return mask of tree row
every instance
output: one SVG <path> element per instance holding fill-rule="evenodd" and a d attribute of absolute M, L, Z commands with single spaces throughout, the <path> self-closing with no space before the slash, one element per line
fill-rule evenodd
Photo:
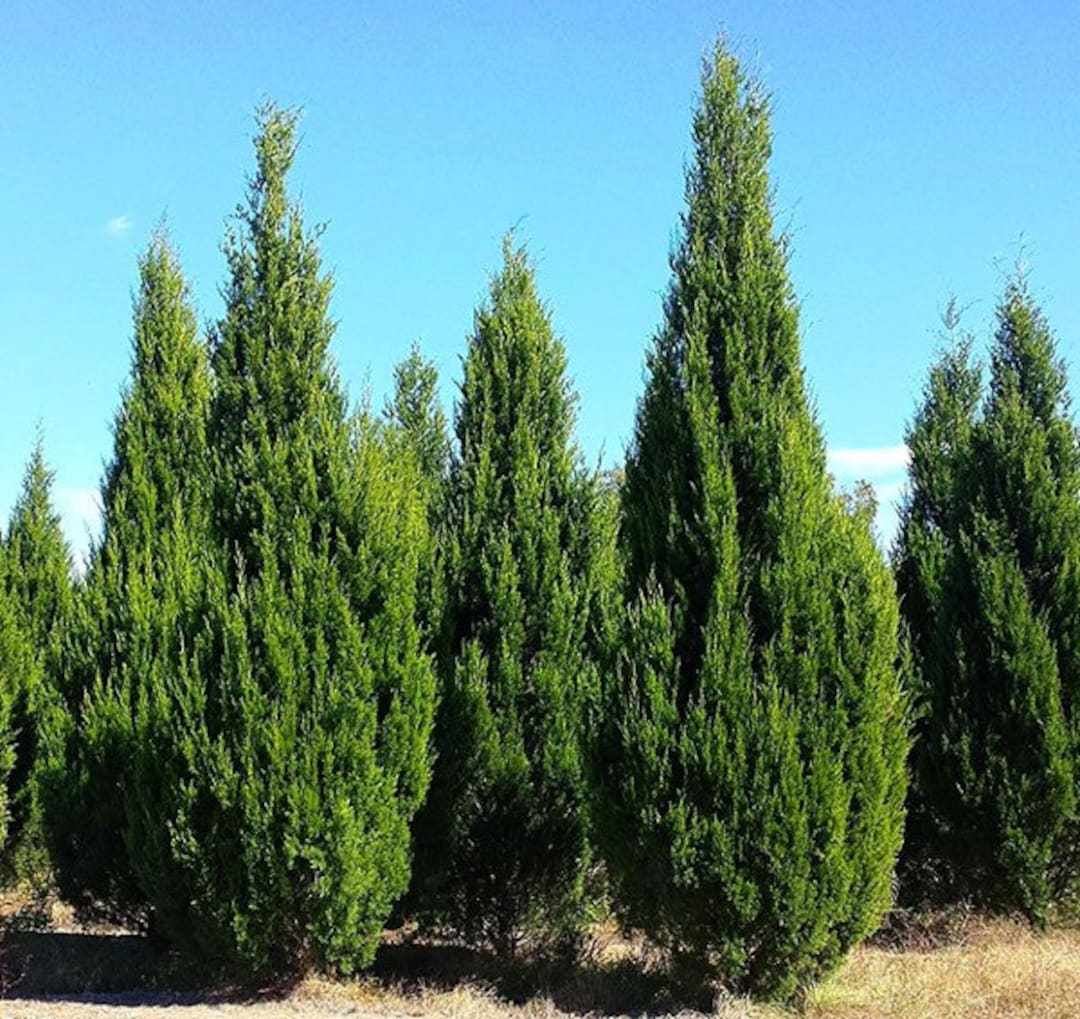
<path fill-rule="evenodd" d="M 467 340 L 452 425 L 442 413 L 435 369 L 416 348 L 399 366 L 386 408 L 350 407 L 332 360 L 331 279 L 286 180 L 296 154 L 296 114 L 270 106 L 259 112 L 254 171 L 225 241 L 224 311 L 203 336 L 176 255 L 159 232 L 139 262 L 129 380 L 114 425 L 114 448 L 102 485 L 103 531 L 74 582 L 40 439 L 0 549 L 0 809 L 8 875 L 50 871 L 62 897 L 85 913 L 148 927 L 187 953 L 256 977 L 314 969 L 348 974 L 371 963 L 386 925 L 404 922 L 502 954 L 573 953 L 591 922 L 610 911 L 666 951 L 676 973 L 782 998 L 817 980 L 881 924 L 896 895 L 915 906 L 967 901 L 1048 921 L 1070 905 L 1080 874 L 1080 450 L 1053 337 L 1022 275 L 1010 280 L 1000 303 L 986 388 L 968 336 L 949 339 L 908 432 L 912 469 L 891 564 L 875 544 L 873 496 L 840 492 L 827 471 L 824 436 L 807 392 L 785 237 L 775 229 L 769 178 L 769 98 L 721 41 L 705 59 L 662 324 L 646 350 L 646 380 L 624 469 L 605 476 L 587 467 L 574 438 L 577 398 L 529 257 L 511 233 Z"/>

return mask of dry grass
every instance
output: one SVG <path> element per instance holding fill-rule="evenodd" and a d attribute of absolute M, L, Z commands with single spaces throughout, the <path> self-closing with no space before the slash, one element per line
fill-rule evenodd
<path fill-rule="evenodd" d="M 586 964 L 567 974 L 522 967 L 506 969 L 477 954 L 452 946 L 415 945 L 399 937 L 386 945 L 372 975 L 356 981 L 305 980 L 301 985 L 255 993 L 217 990 L 177 993 L 163 957 L 156 966 L 143 940 L 117 931 L 80 929 L 56 903 L 22 903 L 0 900 L 0 913 L 8 916 L 3 943 L 9 957 L 16 955 L 20 936 L 37 945 L 36 963 L 32 957 L 0 1002 L 0 1015 L 33 1019 L 50 1015 L 70 1019 L 117 1019 L 121 1016 L 272 1019 L 309 1015 L 375 1017 L 440 1016 L 449 1019 L 571 1019 L 605 1015 L 716 1015 L 726 1019 L 789 1019 L 798 1013 L 739 1000 L 682 1000 L 672 996 L 646 946 L 601 929 Z M 961 915 L 894 928 L 876 944 L 859 948 L 833 977 L 807 995 L 801 1015 L 816 1019 L 1080 1019 L 1080 929 L 1060 929 L 1039 937 L 1022 924 Z"/>
<path fill-rule="evenodd" d="M 811 994 L 805 1014 L 818 1019 L 999 1019 L 1077 1019 L 1080 1015 L 1080 929 L 1060 929 L 1040 936 L 1016 922 L 972 920 L 956 943 L 925 951 L 909 950 L 893 951 L 867 947 L 856 950 L 839 972 Z"/>

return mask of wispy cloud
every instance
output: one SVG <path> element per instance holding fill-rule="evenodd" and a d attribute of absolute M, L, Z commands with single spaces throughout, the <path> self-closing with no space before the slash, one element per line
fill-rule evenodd
<path fill-rule="evenodd" d="M 858 481 L 867 481 L 872 485 L 878 504 L 876 523 L 879 539 L 883 547 L 888 548 L 894 539 L 897 530 L 899 501 L 907 481 L 907 468 L 910 461 L 910 452 L 905 444 L 895 446 L 877 447 L 830 448 L 827 452 L 829 468 L 841 486 L 846 488 Z"/>
<path fill-rule="evenodd" d="M 904 491 L 907 482 L 906 478 L 902 478 L 882 483 L 874 483 L 874 488 L 879 504 L 889 504 L 897 502 L 901 497 Z"/>
<path fill-rule="evenodd" d="M 125 215 L 120 215 L 106 221 L 104 228 L 106 233 L 111 236 L 118 237 L 128 232 L 131 228 L 133 224 L 129 217 Z"/>
<path fill-rule="evenodd" d="M 63 529 L 71 549 L 76 569 L 81 573 L 85 566 L 92 540 L 98 539 L 101 530 L 102 508 L 98 490 L 93 488 L 73 487 L 57 487 L 54 492 L 55 505 L 60 516 Z"/>
<path fill-rule="evenodd" d="M 911 457 L 908 448 L 905 444 L 886 447 L 834 448 L 828 449 L 828 460 L 830 468 L 836 475 L 846 478 L 861 478 L 872 479 L 905 471 Z"/>

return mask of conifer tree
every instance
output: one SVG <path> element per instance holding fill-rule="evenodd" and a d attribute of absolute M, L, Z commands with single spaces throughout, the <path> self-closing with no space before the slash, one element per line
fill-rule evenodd
<path fill-rule="evenodd" d="M 54 477 L 45 460 L 43 435 L 39 432 L 24 475 L 22 490 L 13 510 L 5 540 L 7 586 L 31 643 L 41 654 L 48 647 L 70 611 L 72 602 L 71 559 L 60 521 L 51 501 Z"/>
<path fill-rule="evenodd" d="M 8 781 L 11 787 L 8 864 L 18 872 L 36 868 L 40 840 L 37 802 L 32 778 L 39 750 L 43 707 L 47 698 L 46 674 L 73 610 L 72 561 L 51 496 L 54 475 L 45 461 L 43 436 L 39 430 L 26 470 L 20 495 L 13 510 L 4 543 L 3 578 L 7 601 L 8 655 L 22 660 L 11 691 L 10 724 L 14 740 L 14 764 Z"/>
<path fill-rule="evenodd" d="M 581 922 L 585 875 L 590 859 L 582 725 L 597 684 L 595 647 L 612 541 L 606 544 L 598 480 L 584 470 L 573 437 L 575 398 L 566 377 L 566 353 L 540 300 L 528 254 L 509 237 L 504 241 L 502 269 L 492 281 L 489 300 L 477 312 L 464 363 L 464 378 L 456 414 L 457 459 L 453 467 L 447 556 L 448 586 L 441 664 L 442 699 L 436 733 L 436 768 L 430 800 L 418 826 L 418 879 L 427 883 L 418 896 L 445 923 L 464 936 L 508 955 L 526 940 L 547 947 L 571 937 Z"/>
<path fill-rule="evenodd" d="M 286 192 L 286 177 L 295 153 L 296 115 L 271 107 L 262 110 L 256 144 L 257 170 L 225 248 L 230 272 L 224 316 L 211 337 L 215 386 L 209 417 L 214 552 L 200 557 L 196 535 L 178 527 L 174 541 L 190 546 L 169 559 L 171 600 L 164 610 L 183 637 L 145 673 L 135 703 L 134 777 L 129 795 L 133 868 L 161 933 L 192 950 L 260 973 L 316 967 L 348 971 L 371 960 L 385 919 L 409 876 L 409 823 L 426 790 L 435 678 L 416 623 L 418 572 L 429 538 L 416 459 L 395 449 L 368 413 L 351 424 L 328 350 L 333 328 L 327 313 L 332 281 L 321 270 L 317 244 Z"/>
<path fill-rule="evenodd" d="M 921 711 L 914 756 L 911 830 L 905 850 L 905 894 L 914 900 L 970 899 L 995 909 L 1024 910 L 1037 923 L 1078 878 L 1075 702 L 1080 668 L 1075 630 L 1080 597 L 1080 451 L 1070 413 L 1065 374 L 1051 333 L 1021 274 L 1009 281 L 998 308 L 988 393 L 982 405 L 979 373 L 970 365 L 969 340 L 945 352 L 931 371 L 924 400 L 910 429 L 911 475 L 895 557 L 905 619 L 912 638 Z"/>
<path fill-rule="evenodd" d="M 417 614 L 423 626 L 426 645 L 431 648 L 442 623 L 446 587 L 440 539 L 445 525 L 448 476 L 451 452 L 446 417 L 439 402 L 437 367 L 423 356 L 418 343 L 414 343 L 408 357 L 394 367 L 394 393 L 387 403 L 384 414 L 392 429 L 391 436 L 401 443 L 406 453 L 417 460 L 423 482 L 422 490 L 432 537 L 427 549 L 428 554 L 420 565 L 421 587 Z"/>
<path fill-rule="evenodd" d="M 135 881 L 128 854 L 129 829 L 125 796 L 131 778 L 134 702 L 143 676 L 176 646 L 167 609 L 175 596 L 165 588 L 171 577 L 170 558 L 191 551 L 173 542 L 177 526 L 206 539 L 207 421 L 211 385 L 207 357 L 182 271 L 164 230 L 158 230 L 139 263 L 139 283 L 134 300 L 131 377 L 114 424 L 114 451 L 102 485 L 103 535 L 91 558 L 76 613 L 63 640 L 57 671 L 58 696 L 49 715 L 47 756 L 39 777 L 48 842 L 61 894 L 77 907 L 127 919 L 143 908 L 145 898 Z"/>
<path fill-rule="evenodd" d="M 413 343 L 408 357 L 394 367 L 394 393 L 386 408 L 386 417 L 405 434 L 415 448 L 423 474 L 438 488 L 442 486 L 450 460 L 450 442 L 445 415 L 439 402 L 438 391 L 438 372 L 434 363 L 424 358 L 418 343 Z"/>
<path fill-rule="evenodd" d="M 12 709 L 33 665 L 29 647 L 18 621 L 7 589 L 5 573 L 5 549 L 0 541 L 0 851 L 7 853 L 7 834 L 10 826 L 12 803 L 19 793 L 11 781 L 15 760 L 16 733 Z"/>
<path fill-rule="evenodd" d="M 890 903 L 891 879 L 902 833 L 907 725 L 897 670 L 897 604 L 892 580 L 872 538 L 869 508 L 840 498 L 826 472 L 824 442 L 807 397 L 800 357 L 796 303 L 787 274 L 785 241 L 774 234 L 767 166 L 771 146 L 768 99 L 720 41 L 704 66 L 682 222 L 662 326 L 648 355 L 646 384 L 622 488 L 623 540 L 633 606 L 621 667 L 606 686 L 600 757 L 599 829 L 620 911 L 696 974 L 716 976 L 737 989 L 784 996 L 819 976 L 878 924 Z"/>

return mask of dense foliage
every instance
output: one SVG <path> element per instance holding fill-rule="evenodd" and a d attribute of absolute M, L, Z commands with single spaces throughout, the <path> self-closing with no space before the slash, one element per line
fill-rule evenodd
<path fill-rule="evenodd" d="M 430 802 L 417 829 L 421 906 L 463 934 L 509 955 L 526 939 L 557 942 L 571 936 L 582 923 L 585 877 L 590 860 L 583 722 L 598 682 L 596 655 L 605 597 L 610 592 L 613 534 L 603 523 L 597 479 L 583 468 L 573 437 L 575 399 L 566 376 L 565 350 L 537 293 L 533 269 L 524 250 L 505 239 L 502 269 L 492 281 L 489 301 L 477 311 L 464 364 L 464 380 L 456 417 L 457 455 L 450 482 L 447 548 L 447 601 L 441 635 L 441 704 L 436 733 L 437 762 Z"/>
<path fill-rule="evenodd" d="M 833 966 L 846 948 L 873 931 L 890 904 L 890 881 L 902 834 L 907 728 L 897 669 L 897 606 L 892 580 L 871 535 L 870 513 L 838 497 L 827 474 L 823 439 L 806 397 L 784 242 L 774 236 L 767 171 L 770 143 L 768 100 L 721 43 L 705 66 L 686 188 L 687 201 L 662 328 L 653 343 L 623 490 L 623 534 L 634 606 L 622 662 L 607 691 L 602 826 L 606 855 L 624 915 L 692 967 L 756 992 L 786 994 Z"/>
<path fill-rule="evenodd" d="M 435 682 L 416 619 L 419 568 L 430 542 L 417 456 L 364 413 L 351 422 L 328 354 L 330 281 L 320 270 L 317 247 L 285 191 L 285 177 L 294 156 L 295 117 L 267 108 L 256 144 L 258 169 L 225 249 L 231 271 L 226 314 L 212 335 L 211 377 L 175 265 L 163 243 L 146 257 L 136 318 L 134 381 L 118 421 L 116 455 L 105 482 L 106 535 L 87 581 L 86 633 L 67 670 L 70 695 L 55 727 L 55 751 L 42 782 L 54 792 L 54 840 L 63 888 L 70 897 L 144 900 L 160 933 L 211 958 L 237 961 L 253 971 L 311 965 L 347 970 L 370 959 L 383 922 L 409 876 L 409 821 L 426 789 Z"/>
<path fill-rule="evenodd" d="M 26 678 L 33 668 L 29 646 L 17 618 L 16 608 L 3 583 L 4 553 L 0 545 L 0 849 L 7 855 L 13 805 L 18 799 L 21 788 L 12 780 L 16 760 L 15 745 L 18 733 L 13 716 L 13 709 L 26 682 Z"/>
<path fill-rule="evenodd" d="M 137 697 L 143 678 L 159 665 L 176 637 L 174 615 L 166 609 L 176 594 L 169 590 L 175 558 L 192 550 L 173 546 L 178 533 L 190 531 L 205 537 L 206 427 L 211 387 L 207 359 L 183 275 L 163 231 L 158 231 L 139 263 L 139 284 L 134 301 L 131 379 L 114 424 L 114 451 L 102 486 L 103 534 L 90 559 L 74 617 L 61 644 L 56 671 L 57 696 L 48 717 L 48 753 L 39 774 L 46 830 L 59 887 L 66 899 L 80 907 L 127 919 L 140 913 L 146 898 L 136 883 L 128 855 L 129 825 L 127 794 L 132 788 Z"/>
<path fill-rule="evenodd" d="M 3 544 L 3 564 L 0 570 L 4 606 L 5 651 L 7 679 L 6 708 L 13 757 L 7 778 L 10 794 L 7 806 L 9 842 L 3 863 L 12 876 L 25 877 L 40 868 L 40 815 L 34 774 L 39 754 L 43 720 L 50 693 L 49 670 L 73 615 L 72 563 L 58 515 L 52 504 L 53 474 L 45 460 L 42 436 L 40 430 L 24 475 L 22 490 L 14 507 Z"/>
<path fill-rule="evenodd" d="M 1038 922 L 1077 879 L 1077 700 L 1080 695 L 1080 444 L 1070 416 L 1065 374 L 1051 333 L 1021 275 L 1009 282 L 999 305 L 991 358 L 989 391 L 985 395 L 966 338 L 950 346 L 932 368 L 922 404 L 910 428 L 911 476 L 896 552 L 897 576 L 914 650 L 920 713 L 915 751 L 910 832 L 905 854 L 906 894 L 915 900 L 969 899 L 1002 910 L 1022 909 Z"/>
<path fill-rule="evenodd" d="M 429 536 L 415 458 L 392 449 L 366 414 L 351 423 L 328 350 L 333 328 L 327 312 L 332 281 L 322 273 L 317 246 L 286 192 L 286 176 L 295 155 L 295 115 L 268 107 L 263 111 L 256 143 L 257 170 L 227 242 L 226 314 L 212 334 L 213 395 L 209 413 L 211 553 L 188 554 L 175 560 L 182 645 L 143 680 L 137 724 L 134 794 L 142 803 L 132 856 L 162 932 L 213 957 L 235 958 L 252 970 L 313 965 L 347 971 L 370 960 L 390 907 L 409 881 L 409 821 L 426 791 L 435 681 L 416 623 L 417 573 Z"/>

